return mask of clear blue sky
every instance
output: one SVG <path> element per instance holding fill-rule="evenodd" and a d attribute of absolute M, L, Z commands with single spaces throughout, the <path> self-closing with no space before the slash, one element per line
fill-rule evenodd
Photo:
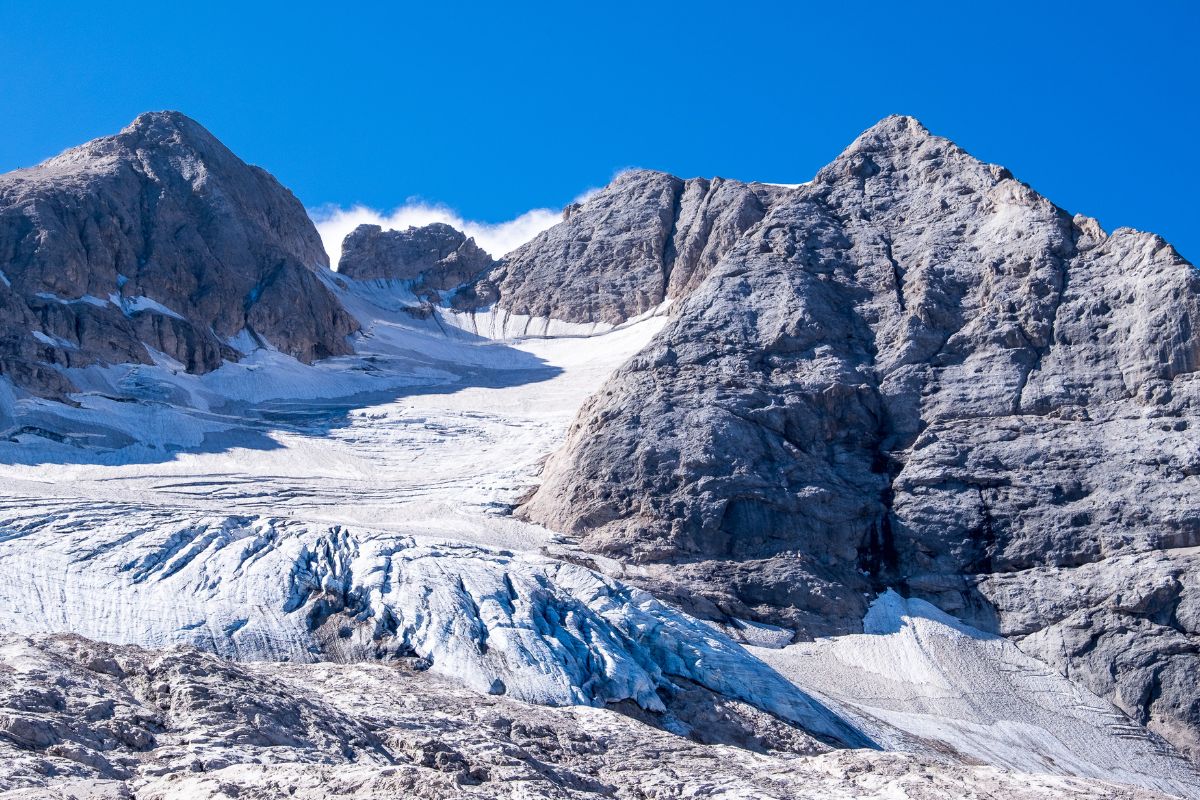
<path fill-rule="evenodd" d="M 1002 11 L 968 3 L 654 3 L 382 3 L 369 10 L 354 3 L 62 3 L 0 2 L 0 171 L 30 164 L 86 139 L 116 131 L 142 110 L 176 108 L 198 119 L 243 157 L 272 171 L 309 205 L 360 203 L 386 209 L 414 196 L 449 204 L 471 219 L 499 222 L 537 205 L 557 207 L 626 166 L 652 167 L 680 174 L 791 182 L 805 181 L 867 126 L 889 113 L 909 113 L 984 159 L 1000 162 L 1060 205 L 1095 216 L 1107 227 L 1129 225 L 1162 233 L 1193 261 L 1199 260 L 1200 14 L 1192 2 L 1089 3 L 1009 2 Z"/>

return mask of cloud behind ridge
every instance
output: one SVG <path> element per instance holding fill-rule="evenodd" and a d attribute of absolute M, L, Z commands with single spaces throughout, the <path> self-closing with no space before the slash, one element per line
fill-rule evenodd
<path fill-rule="evenodd" d="M 490 223 L 467 220 L 448 206 L 413 199 L 387 213 L 362 205 L 345 208 L 337 206 L 326 206 L 308 210 L 317 228 L 335 270 L 340 259 L 342 240 L 360 224 L 376 224 L 385 229 L 403 230 L 413 226 L 418 227 L 437 222 L 449 224 L 474 238 L 477 244 L 494 257 L 500 257 L 510 252 L 561 220 L 561 212 L 545 208 L 532 209 L 509 221 Z"/>

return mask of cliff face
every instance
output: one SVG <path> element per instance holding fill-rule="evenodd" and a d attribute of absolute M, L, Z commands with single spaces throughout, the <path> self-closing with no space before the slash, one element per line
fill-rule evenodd
<path fill-rule="evenodd" d="M 907 118 L 893 116 L 866 132 L 808 186 L 774 191 L 763 211 L 698 279 L 666 329 L 584 406 L 522 515 L 577 537 L 584 548 L 644 566 L 645 580 L 709 616 L 753 617 L 791 626 L 802 636 L 857 631 L 870 596 L 888 586 L 929 600 L 975 624 L 1020 638 L 1035 653 L 1116 700 L 1117 704 L 1194 753 L 1200 743 L 1200 699 L 1195 692 L 1200 644 L 1200 573 L 1190 549 L 1200 544 L 1198 402 L 1200 274 L 1160 238 L 1124 229 L 1108 235 L 1091 219 L 1072 217 L 994 165 L 986 165 Z M 1064 591 L 1072 582 L 1086 582 L 1088 591 Z M 612 207 L 634 207 L 640 192 Z"/>
<path fill-rule="evenodd" d="M 563 221 L 507 256 L 489 278 L 499 291 L 499 306 L 511 312 L 572 322 L 618 324 L 652 309 L 668 298 L 680 298 L 694 289 L 744 231 L 760 221 L 782 189 L 761 184 L 747 184 L 716 178 L 683 180 L 660 172 L 637 170 L 621 173 L 610 185 L 583 203 L 567 207 Z"/>
<path fill-rule="evenodd" d="M 165 353 L 193 372 L 206 372 L 239 355 L 227 341 L 243 332 L 304 361 L 350 352 L 345 337 L 358 327 L 317 275 L 329 265 L 318 235 L 299 201 L 264 170 L 245 164 L 197 123 L 176 112 L 145 113 L 117 136 L 99 139 L 68 151 L 37 166 L 0 176 L 0 337 L 4 338 L 0 370 L 22 387 L 49 396 L 61 395 L 70 385 L 54 368 L 121 362 L 151 363 L 149 348 Z"/>

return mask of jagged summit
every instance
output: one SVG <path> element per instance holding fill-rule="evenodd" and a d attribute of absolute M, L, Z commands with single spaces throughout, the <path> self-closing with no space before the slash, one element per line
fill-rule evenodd
<path fill-rule="evenodd" d="M 218 139 L 199 122 L 178 111 L 164 110 L 139 114 L 133 121 L 116 135 L 108 138 L 120 140 L 132 146 L 188 146 L 206 150 L 219 148 L 232 154 Z"/>
<path fill-rule="evenodd" d="M 917 141 L 923 141 L 936 138 L 923 123 L 916 118 L 908 115 L 898 114 L 893 114 L 885 117 L 863 131 L 847 149 L 853 149 L 860 146 L 869 146 L 876 143 L 893 142 L 902 140 Z"/>
<path fill-rule="evenodd" d="M 451 295 L 451 302 L 460 307 L 473 308 L 486 304 L 491 298 L 482 288 L 486 274 L 496 261 L 475 243 L 474 239 L 446 223 L 433 223 L 422 227 L 411 226 L 404 231 L 384 230 L 378 225 L 362 224 L 344 238 L 338 269 L 340 275 L 357 280 L 384 280 L 409 282 L 412 293 L 428 302 L 442 302 L 443 293 L 459 290 Z"/>
<path fill-rule="evenodd" d="M 179 131 L 185 131 L 192 136 L 198 133 L 209 138 L 216 139 L 200 123 L 182 112 L 176 110 L 164 109 L 165 110 L 142 112 L 121 132 L 164 130 L 171 129 Z"/>
<path fill-rule="evenodd" d="M 507 256 L 490 278 L 499 290 L 499 305 L 512 313 L 583 323 L 619 324 L 691 292 L 738 237 L 764 217 L 768 208 L 786 189 L 717 178 L 685 180 L 654 170 L 629 170 L 618 175 L 613 182 L 581 204 L 571 206 L 563 221 Z"/>
<path fill-rule="evenodd" d="M 118 133 L 98 138 L 71 148 L 36 165 L 10 174 L 32 178 L 54 173 L 59 178 L 64 171 L 91 172 L 110 169 L 119 164 L 140 162 L 149 167 L 155 159 L 171 158 L 177 161 L 181 158 L 203 163 L 210 168 L 222 170 L 251 169 L 269 177 L 265 171 L 244 163 L 200 123 L 178 111 L 158 111 L 142 113 Z"/>
<path fill-rule="evenodd" d="M 681 300 L 697 289 L 738 240 L 767 217 L 773 208 L 799 203 L 851 181 L 861 181 L 880 172 L 903 175 L 907 186 L 956 182 L 961 192 L 980 192 L 1012 177 L 1006 169 L 977 160 L 952 142 L 932 134 L 913 117 L 888 116 L 859 136 L 809 184 L 794 186 L 742 182 L 718 177 L 685 179 L 654 169 L 626 169 L 592 197 L 565 210 L 563 221 L 507 256 L 490 278 L 499 289 L 499 305 L 513 313 L 576 322 L 618 324 L 653 309 L 668 300 Z"/>

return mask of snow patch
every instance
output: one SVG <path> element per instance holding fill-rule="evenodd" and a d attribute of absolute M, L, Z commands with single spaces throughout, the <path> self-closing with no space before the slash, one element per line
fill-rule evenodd
<path fill-rule="evenodd" d="M 48 334 L 41 331 L 31 331 L 31 336 L 41 342 L 50 346 L 65 349 L 73 350 L 78 349 L 75 344 L 67 340 L 57 336 Z"/>
<path fill-rule="evenodd" d="M 86 303 L 94 306 L 101 307 L 109 305 L 109 301 L 101 298 L 90 295 L 84 295 L 78 298 L 65 298 L 55 294 L 47 292 L 38 292 L 35 296 L 44 299 L 66 305 L 81 303 Z"/>
<path fill-rule="evenodd" d="M 146 296 L 133 296 L 127 297 L 114 293 L 109 296 L 110 302 L 120 308 L 126 316 L 131 316 L 137 313 L 149 311 L 182 320 L 185 318 L 177 312 Z"/>
<path fill-rule="evenodd" d="M 651 319 L 665 317 L 673 302 L 668 299 L 657 306 L 617 326 L 604 322 L 586 323 L 573 323 L 545 317 L 519 314 L 495 307 L 467 312 L 450 309 L 439 308 L 435 311 L 443 321 L 454 327 L 486 338 L 498 340 L 510 340 L 532 338 L 590 337 L 633 326 Z"/>

